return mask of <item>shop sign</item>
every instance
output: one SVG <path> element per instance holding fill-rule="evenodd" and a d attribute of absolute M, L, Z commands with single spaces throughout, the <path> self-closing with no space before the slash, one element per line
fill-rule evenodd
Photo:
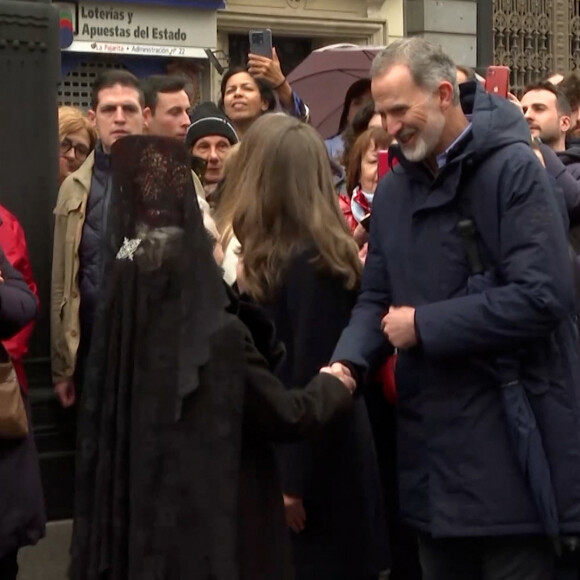
<path fill-rule="evenodd" d="M 97 3 L 80 3 L 58 2 L 61 26 L 61 47 L 67 50 L 80 52 L 122 52 L 126 54 L 148 54 L 142 47 L 149 47 L 152 55 L 167 52 L 166 56 L 188 56 L 193 52 L 203 54 L 203 48 L 215 48 L 217 41 L 217 29 L 216 13 L 212 11 L 170 6 L 113 4 Z M 70 43 L 63 43 L 63 32 L 69 33 Z"/>

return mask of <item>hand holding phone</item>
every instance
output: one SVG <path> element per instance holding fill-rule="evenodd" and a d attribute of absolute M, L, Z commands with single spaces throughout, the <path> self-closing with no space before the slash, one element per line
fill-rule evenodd
<path fill-rule="evenodd" d="M 292 91 L 288 95 L 286 78 L 282 70 L 275 48 L 272 47 L 272 38 L 270 29 L 259 31 L 250 31 L 250 53 L 248 61 L 248 71 L 254 78 L 263 80 L 275 90 L 281 89 L 283 91 L 278 94 L 281 103 L 284 107 L 288 108 L 292 106 L 293 100 Z"/>
<path fill-rule="evenodd" d="M 371 215 L 372 214 L 368 213 L 360 220 L 359 224 L 364 228 L 364 230 L 368 232 L 370 228 L 370 221 Z"/>
<path fill-rule="evenodd" d="M 249 35 L 249 39 L 250 53 L 256 55 L 265 57 L 271 59 L 272 57 L 272 34 L 270 29 L 262 29 L 260 30 L 250 30 Z"/>

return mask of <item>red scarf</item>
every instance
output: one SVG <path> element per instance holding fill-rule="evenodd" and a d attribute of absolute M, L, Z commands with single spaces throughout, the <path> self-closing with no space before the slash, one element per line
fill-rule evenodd
<path fill-rule="evenodd" d="M 353 192 L 353 201 L 359 205 L 364 212 L 366 214 L 370 213 L 371 209 L 371 205 L 362 191 L 361 187 L 357 187 Z"/>

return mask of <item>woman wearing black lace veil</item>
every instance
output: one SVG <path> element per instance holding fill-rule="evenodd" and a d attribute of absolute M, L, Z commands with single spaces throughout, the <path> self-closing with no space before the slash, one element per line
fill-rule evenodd
<path fill-rule="evenodd" d="M 256 350 L 247 328 L 234 316 L 227 313 L 228 302 L 195 198 L 186 151 L 175 139 L 125 136 L 112 150 L 113 190 L 107 221 L 107 283 L 89 357 L 80 411 L 71 575 L 74 580 L 278 580 L 292 577 L 279 483 L 270 444 L 272 440 L 292 439 L 315 431 L 351 405 L 351 394 L 337 378 L 322 373 L 305 392 L 286 391 L 269 372 L 266 361 Z"/>

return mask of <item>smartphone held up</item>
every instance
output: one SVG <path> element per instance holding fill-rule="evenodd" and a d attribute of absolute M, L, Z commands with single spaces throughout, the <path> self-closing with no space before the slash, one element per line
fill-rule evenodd
<path fill-rule="evenodd" d="M 273 47 L 272 42 L 272 33 L 270 29 L 262 29 L 258 30 L 250 30 L 249 35 L 249 47 L 250 53 L 268 58 L 272 58 L 272 51 Z"/>
<path fill-rule="evenodd" d="M 380 181 L 385 174 L 389 172 L 390 166 L 390 158 L 388 148 L 383 150 L 379 150 L 377 154 L 378 160 L 378 181 Z"/>
<path fill-rule="evenodd" d="M 506 98 L 508 97 L 510 80 L 510 69 L 506 66 L 489 66 L 486 73 L 485 88 L 487 92 L 493 94 Z"/>

